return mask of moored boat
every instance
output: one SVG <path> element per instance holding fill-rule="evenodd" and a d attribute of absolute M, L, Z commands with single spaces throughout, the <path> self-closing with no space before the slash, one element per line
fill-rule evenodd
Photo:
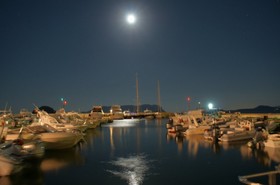
<path fill-rule="evenodd" d="M 8 176 L 21 170 L 21 165 L 20 167 L 21 161 L 19 160 L 17 160 L 9 156 L 5 155 L 0 155 L 0 178 L 2 178 L 4 176 Z"/>
<path fill-rule="evenodd" d="M 110 115 L 111 119 L 115 120 L 119 120 L 124 119 L 124 115 L 120 105 L 112 105 L 110 111 Z"/>
<path fill-rule="evenodd" d="M 239 131 L 233 130 L 235 131 L 229 131 L 221 136 L 219 139 L 220 141 L 225 142 L 230 142 L 244 140 L 248 140 L 252 139 L 255 135 L 255 131 L 253 130 L 248 131 L 242 130 L 244 131 Z"/>
<path fill-rule="evenodd" d="M 56 118 L 53 117 L 48 114 L 47 112 L 43 111 L 38 111 L 37 114 L 38 118 L 39 118 L 37 122 L 36 121 L 31 124 L 32 126 L 39 125 L 43 125 L 47 124 L 51 126 L 57 130 L 59 131 L 74 130 L 81 130 L 79 131 L 84 132 L 87 128 L 86 124 L 77 124 L 63 123 L 59 123 Z"/>
<path fill-rule="evenodd" d="M 36 134 L 39 139 L 43 142 L 46 150 L 51 149 L 64 149 L 73 147 L 78 143 L 83 140 L 83 135 L 81 132 L 73 130 L 65 132 L 63 131 L 58 131 L 49 125 L 46 125 L 42 126 L 32 126 L 27 128 L 32 131 L 32 133 Z"/>
<path fill-rule="evenodd" d="M 265 147 L 278 148 L 280 148 L 280 135 L 279 133 L 277 134 L 268 134 L 268 135 L 267 139 L 263 142 Z"/>
<path fill-rule="evenodd" d="M 232 142 L 236 141 L 249 140 L 255 137 L 256 131 L 253 124 L 250 121 L 246 120 L 242 120 L 233 124 L 230 124 L 230 128 L 224 128 L 219 139 L 222 142 Z"/>
<path fill-rule="evenodd" d="M 83 140 L 83 133 L 77 130 L 59 131 L 51 126 L 47 124 L 44 125 L 28 126 L 24 128 L 21 134 L 20 138 L 23 138 L 23 141 L 34 141 L 38 140 L 42 142 L 44 147 L 46 150 L 53 149 L 64 149 L 73 147 L 78 143 Z M 8 133 L 6 138 L 7 140 L 12 141 L 18 138 L 19 138 L 19 134 L 15 131 L 12 133 Z"/>

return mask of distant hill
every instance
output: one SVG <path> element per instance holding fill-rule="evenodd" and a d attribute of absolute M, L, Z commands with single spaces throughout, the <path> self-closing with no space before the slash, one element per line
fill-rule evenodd
<path fill-rule="evenodd" d="M 53 107 L 47 106 L 42 106 L 38 108 L 40 109 L 38 110 L 43 110 L 50 114 L 54 113 L 57 111 L 52 108 Z M 36 113 L 35 108 L 32 112 L 32 113 Z"/>
<path fill-rule="evenodd" d="M 247 113 L 280 113 L 280 106 L 273 107 L 271 106 L 261 105 L 259 106 L 258 106 L 254 108 L 239 109 L 235 110 L 230 110 L 230 112 L 234 112 Z"/>

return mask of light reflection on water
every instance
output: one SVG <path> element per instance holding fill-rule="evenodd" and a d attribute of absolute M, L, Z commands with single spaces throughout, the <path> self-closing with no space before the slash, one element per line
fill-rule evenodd
<path fill-rule="evenodd" d="M 112 123 L 105 124 L 101 127 L 132 127 L 137 126 L 135 125 L 141 121 L 140 119 L 124 119 L 122 120 L 114 120 L 114 122 Z"/>
<path fill-rule="evenodd" d="M 106 170 L 109 172 L 121 178 L 122 179 L 126 180 L 129 185 L 139 185 L 143 183 L 145 176 L 147 176 L 149 168 L 149 162 L 146 157 L 146 156 L 142 154 L 140 155 L 133 155 L 126 158 L 122 157 L 116 159 L 116 160 L 110 162 L 108 163 L 112 164 L 114 169 L 116 168 L 119 170 Z"/>

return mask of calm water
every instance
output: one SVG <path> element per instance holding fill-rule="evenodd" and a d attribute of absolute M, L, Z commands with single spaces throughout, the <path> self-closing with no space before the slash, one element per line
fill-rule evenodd
<path fill-rule="evenodd" d="M 104 184 L 125 185 L 153 185 L 187 184 L 191 185 L 200 184 L 219 184 L 236 185 L 241 184 L 238 179 L 238 175 L 245 175 L 272 170 L 280 163 L 280 151 L 274 150 L 265 151 L 263 150 L 250 150 L 245 143 L 239 143 L 228 145 L 215 144 L 206 141 L 201 137 L 177 138 L 171 135 L 167 135 L 165 124 L 168 120 L 120 120 L 93 130 L 86 131 L 86 142 L 70 150 L 54 151 L 47 151 L 42 160 L 35 160 L 27 163 L 22 170 L 18 173 L 9 177 L 4 177 L 0 178 L 0 185 L 56 185 L 60 184 L 71 185 L 100 185 Z M 269 184 L 268 179 L 258 179 L 265 184 Z M 276 181 L 280 184 L 279 176 L 278 174 Z"/>

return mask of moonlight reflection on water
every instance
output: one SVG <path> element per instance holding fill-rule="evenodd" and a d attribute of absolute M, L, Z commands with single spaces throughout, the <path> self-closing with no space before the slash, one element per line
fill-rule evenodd
<path fill-rule="evenodd" d="M 149 165 L 150 161 L 148 161 L 145 155 L 141 154 L 142 155 L 136 155 L 130 156 L 126 158 L 121 157 L 114 161 L 108 162 L 111 164 L 118 169 L 116 170 L 106 170 L 109 172 L 125 180 L 126 180 L 129 185 L 140 185 L 144 181 L 144 177 L 148 175 L 147 174 L 149 170 Z"/>

